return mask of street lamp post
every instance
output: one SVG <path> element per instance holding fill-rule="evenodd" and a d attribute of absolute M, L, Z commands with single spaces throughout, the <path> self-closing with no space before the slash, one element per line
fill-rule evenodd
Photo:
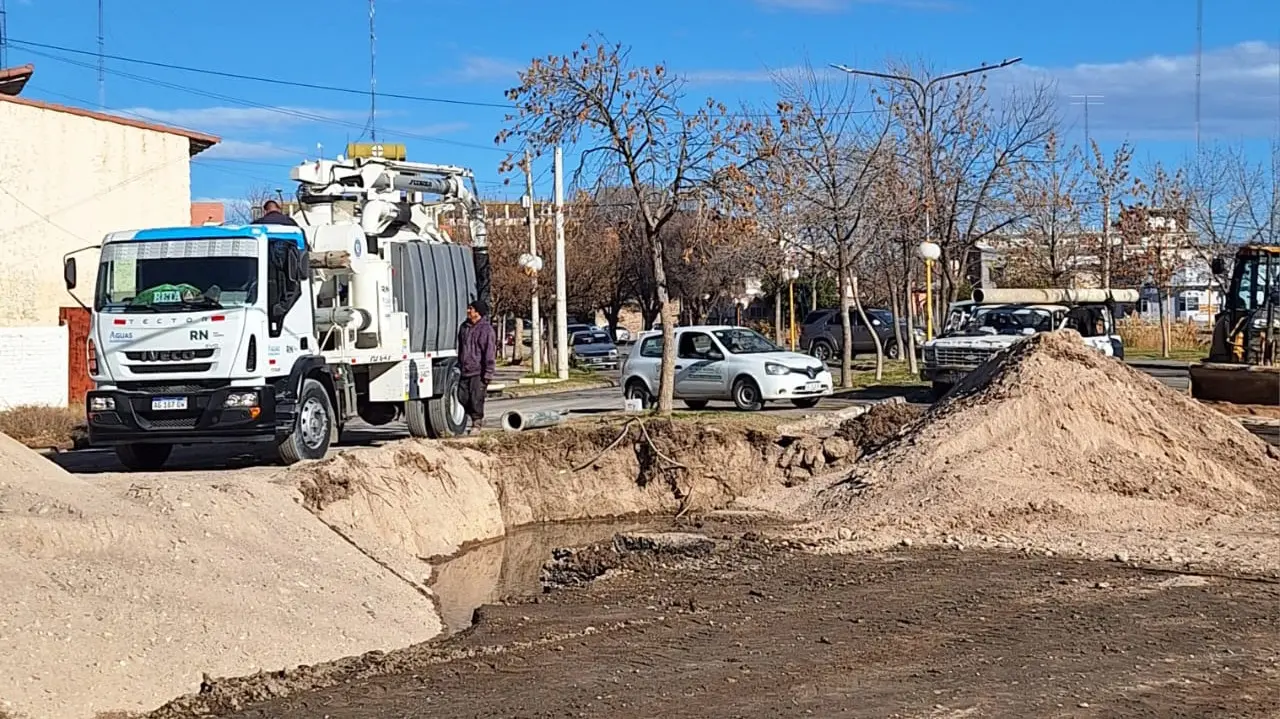
<path fill-rule="evenodd" d="M 933 281 L 933 274 L 932 269 L 934 264 L 941 256 L 941 247 L 933 242 L 925 241 L 920 244 L 918 251 L 924 261 L 925 269 L 926 315 L 926 340 L 932 340 L 934 336 L 933 326 L 934 322 Z"/>
<path fill-rule="evenodd" d="M 797 341 L 797 333 L 796 322 L 794 285 L 800 274 L 798 269 L 791 268 L 786 271 L 786 276 L 788 280 L 789 298 L 789 339 L 791 351 L 796 351 Z"/>
<path fill-rule="evenodd" d="M 925 226 L 924 231 L 924 243 L 936 246 L 932 242 L 930 208 L 924 197 L 931 169 L 931 117 L 929 111 L 930 92 L 936 84 L 958 78 L 1004 68 L 1021 62 L 1021 57 L 1006 59 L 994 65 L 985 64 L 966 70 L 944 74 L 930 79 L 923 83 L 916 78 L 906 75 L 898 75 L 854 68 L 838 64 L 831 64 L 832 67 L 852 75 L 868 76 L 913 85 L 920 91 L 920 102 L 915 103 L 922 127 L 922 160 L 920 164 L 920 193 Z M 929 328 L 928 337 L 932 340 L 932 306 L 930 301 L 928 324 Z M 926 273 L 931 274 L 932 261 L 926 260 Z M 931 285 L 926 285 L 926 296 L 931 297 Z"/>

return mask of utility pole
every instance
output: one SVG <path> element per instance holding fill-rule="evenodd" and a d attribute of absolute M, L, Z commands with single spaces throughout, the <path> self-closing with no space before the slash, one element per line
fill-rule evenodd
<path fill-rule="evenodd" d="M 0 68 L 8 68 L 8 62 L 7 53 L 8 47 L 7 12 L 5 0 L 0 0 Z"/>
<path fill-rule="evenodd" d="M 1092 105 L 1100 105 L 1104 95 L 1084 94 L 1071 95 L 1071 105 L 1083 105 L 1084 134 L 1085 140 L 1084 151 L 1087 153 L 1091 152 L 1091 142 L 1089 108 Z"/>
<path fill-rule="evenodd" d="M 375 0 L 369 0 L 369 32 L 370 54 L 370 110 L 369 125 L 371 142 L 377 143 L 376 124 L 376 45 L 375 22 Z"/>
<path fill-rule="evenodd" d="M 542 372 L 542 324 L 540 310 L 538 278 L 536 272 L 531 272 L 532 282 L 532 291 L 530 304 L 532 343 L 532 375 L 537 376 Z M 538 254 L 535 229 L 536 217 L 534 202 L 534 188 L 531 153 L 526 149 L 524 155 L 525 161 L 524 165 L 526 180 L 526 203 L 529 240 L 529 252 L 531 257 L 536 258 Z"/>
<path fill-rule="evenodd" d="M 557 371 L 558 377 L 563 380 L 568 379 L 569 371 L 569 352 L 567 330 L 567 309 L 563 194 L 563 167 L 561 147 L 557 146 L 554 153 L 555 248 L 556 295 Z"/>
<path fill-rule="evenodd" d="M 1201 87 L 1202 65 L 1202 40 L 1203 18 L 1203 0 L 1197 0 L 1196 9 L 1196 59 L 1195 82 L 1195 130 L 1197 154 L 1199 153 L 1201 144 Z"/>

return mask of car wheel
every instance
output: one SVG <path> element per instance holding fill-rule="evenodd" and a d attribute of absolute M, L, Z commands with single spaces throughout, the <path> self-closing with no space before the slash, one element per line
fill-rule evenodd
<path fill-rule="evenodd" d="M 636 399 L 640 400 L 642 408 L 648 409 L 652 407 L 654 398 L 643 381 L 639 379 L 633 379 L 627 383 L 624 392 L 625 399 Z"/>
<path fill-rule="evenodd" d="M 734 382 L 732 393 L 734 403 L 737 408 L 743 411 L 757 411 L 763 408 L 764 404 L 759 386 L 751 377 L 742 377 Z"/>
<path fill-rule="evenodd" d="M 691 410 L 701 410 L 706 408 L 708 404 L 708 400 L 683 400 L 684 404 Z"/>
<path fill-rule="evenodd" d="M 167 461 L 173 449 L 172 445 L 164 444 L 131 444 L 116 446 L 115 452 L 121 464 L 131 471 L 150 471 L 159 470 Z"/>
<path fill-rule="evenodd" d="M 895 360 L 899 359 L 901 354 L 900 349 L 896 341 L 889 341 L 884 348 L 884 353 L 885 357 L 891 360 Z"/>
<path fill-rule="evenodd" d="M 819 397 L 810 397 L 806 398 L 796 398 L 791 400 L 794 406 L 803 409 L 807 409 L 815 407 L 819 403 L 820 399 Z"/>
<path fill-rule="evenodd" d="M 810 355 L 818 359 L 824 364 L 829 364 L 834 355 L 834 348 L 830 343 L 824 340 L 817 340 L 811 346 L 810 351 Z"/>

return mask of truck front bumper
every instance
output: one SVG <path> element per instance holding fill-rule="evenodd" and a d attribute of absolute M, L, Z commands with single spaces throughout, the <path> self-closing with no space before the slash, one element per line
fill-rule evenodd
<path fill-rule="evenodd" d="M 183 444 L 257 441 L 270 441 L 277 438 L 280 426 L 289 427 L 291 423 L 277 403 L 274 389 L 268 386 L 228 387 L 179 392 L 108 389 L 91 391 L 86 396 L 88 438 L 91 446 L 105 446 L 140 443 Z M 225 405 L 230 394 L 257 393 L 257 407 L 229 407 Z"/>
<path fill-rule="evenodd" d="M 954 385 L 976 369 L 976 367 L 936 366 L 923 366 L 920 371 L 921 379 L 927 382 Z"/>

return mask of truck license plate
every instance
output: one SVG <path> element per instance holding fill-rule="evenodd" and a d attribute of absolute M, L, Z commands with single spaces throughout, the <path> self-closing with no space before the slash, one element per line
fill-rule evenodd
<path fill-rule="evenodd" d="M 152 410 L 158 411 L 167 410 L 186 410 L 188 405 L 186 397 L 157 397 L 152 399 Z"/>
<path fill-rule="evenodd" d="M 810 392 L 813 391 L 818 391 L 822 388 L 822 384 L 819 382 L 809 382 L 804 385 L 804 391 Z"/>

